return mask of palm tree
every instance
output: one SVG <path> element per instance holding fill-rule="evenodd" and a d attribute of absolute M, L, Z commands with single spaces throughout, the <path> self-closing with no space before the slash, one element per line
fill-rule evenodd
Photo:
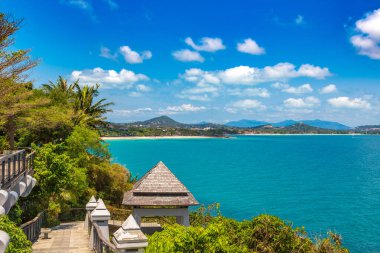
<path fill-rule="evenodd" d="M 106 118 L 103 114 L 113 111 L 109 107 L 114 104 L 109 102 L 105 103 L 106 99 L 101 99 L 95 102 L 95 98 L 99 95 L 99 84 L 92 86 L 87 85 L 81 86 L 77 81 L 74 85 L 76 92 L 76 98 L 74 106 L 76 111 L 77 115 L 75 119 L 75 124 L 85 124 L 92 127 L 102 126 L 106 125 Z"/>
<path fill-rule="evenodd" d="M 61 104 L 65 105 L 69 103 L 74 102 L 74 94 L 75 96 L 74 88 L 78 81 L 77 81 L 73 83 L 69 84 L 67 80 L 61 76 L 60 75 L 55 83 L 51 81 L 50 80 L 48 84 L 43 84 L 42 88 L 45 93 L 49 95 L 50 99 L 51 98 L 53 103 Z"/>
<path fill-rule="evenodd" d="M 68 84 L 68 81 L 64 78 L 61 76 L 59 76 L 56 82 L 57 83 L 55 83 L 51 81 L 50 80 L 48 84 L 43 84 L 43 89 L 50 93 L 51 92 L 55 90 L 56 90 L 66 93 L 64 92 L 69 92 L 74 90 L 75 84 L 77 82 L 71 83 L 73 84 Z"/>

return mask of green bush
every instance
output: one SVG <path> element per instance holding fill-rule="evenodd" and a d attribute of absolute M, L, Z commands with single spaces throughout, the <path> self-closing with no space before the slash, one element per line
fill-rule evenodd
<path fill-rule="evenodd" d="M 177 224 L 164 226 L 164 230 L 156 233 L 149 237 L 149 244 L 146 250 L 147 253 L 164 252 L 189 252 L 199 253 L 203 252 L 234 253 L 254 252 L 261 253 L 348 253 L 348 250 L 342 247 L 340 238 L 332 233 L 329 238 L 318 239 L 316 243 L 310 239 L 303 228 L 294 228 L 289 224 L 274 216 L 266 215 L 261 215 L 251 220 L 246 220 L 241 222 L 218 215 L 219 216 L 209 219 L 207 208 L 206 210 L 206 220 L 199 219 L 202 212 L 198 212 L 196 221 L 201 223 L 187 227 L 181 226 Z"/>
<path fill-rule="evenodd" d="M 22 230 L 13 222 L 5 215 L 1 215 L 3 216 L 0 216 L 0 230 L 5 231 L 10 237 L 10 242 L 7 248 L 6 253 L 28 253 L 32 252 L 31 243 L 32 242 L 28 241 L 26 236 Z"/>

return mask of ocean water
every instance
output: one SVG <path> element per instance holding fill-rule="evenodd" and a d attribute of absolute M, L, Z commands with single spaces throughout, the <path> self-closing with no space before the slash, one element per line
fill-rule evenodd
<path fill-rule="evenodd" d="M 324 235 L 330 230 L 343 235 L 343 243 L 354 253 L 369 253 L 380 252 L 380 136 L 240 136 L 227 139 L 172 139 L 150 140 L 117 140 L 107 141 L 114 161 L 125 165 L 134 176 L 141 177 L 161 159 L 194 195 L 199 202 L 207 204 L 217 202 L 221 204 L 222 214 L 240 220 L 249 219 L 262 213 L 272 214 L 293 222 L 294 226 L 304 226 L 311 236 Z"/>

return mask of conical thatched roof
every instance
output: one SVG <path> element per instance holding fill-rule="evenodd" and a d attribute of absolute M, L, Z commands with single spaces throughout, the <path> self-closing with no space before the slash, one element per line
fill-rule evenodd
<path fill-rule="evenodd" d="M 123 201 L 123 205 L 134 206 L 183 206 L 198 205 L 198 203 L 190 192 L 178 179 L 166 166 L 162 161 L 161 161 L 145 174 L 134 186 L 132 190 L 125 193 Z"/>

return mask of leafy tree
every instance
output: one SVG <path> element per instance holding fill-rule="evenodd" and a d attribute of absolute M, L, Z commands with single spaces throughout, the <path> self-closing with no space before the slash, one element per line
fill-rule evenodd
<path fill-rule="evenodd" d="M 30 50 L 21 50 L 13 51 L 9 48 L 11 48 L 15 41 L 13 37 L 14 33 L 19 30 L 21 20 L 14 20 L 7 16 L 3 13 L 0 13 L 0 85 L 6 85 L 7 81 L 21 82 L 25 82 L 26 76 L 27 78 L 26 72 L 30 69 L 37 65 L 37 61 L 32 61 L 29 55 Z"/>
<path fill-rule="evenodd" d="M 83 200 L 83 196 L 87 195 L 88 186 L 86 169 L 78 166 L 76 160 L 70 158 L 70 157 L 65 151 L 65 146 L 62 144 L 46 144 L 41 147 L 35 146 L 32 148 L 36 150 L 35 167 L 34 177 L 37 179 L 38 183 L 29 196 L 20 202 L 24 210 L 29 210 L 24 216 L 24 220 L 32 217 L 42 210 L 48 209 L 53 216 L 57 216 L 61 209 L 61 207 L 68 204 L 73 206 L 82 205 L 87 200 Z"/>
<path fill-rule="evenodd" d="M 101 164 L 94 164 L 90 167 L 89 172 L 89 182 L 97 192 L 98 197 L 102 198 L 108 203 L 116 205 L 120 205 L 122 201 L 124 193 L 132 188 L 133 185 L 131 181 L 130 173 L 122 166 L 118 164 L 111 164 L 113 165 L 105 163 Z"/>
<path fill-rule="evenodd" d="M 65 141 L 66 146 L 68 154 L 73 158 L 77 159 L 80 165 L 85 167 L 92 163 L 96 163 L 109 162 L 110 155 L 107 148 L 106 144 L 101 140 L 99 133 L 95 130 L 88 128 L 84 126 L 75 126 L 69 137 Z"/>
<path fill-rule="evenodd" d="M 3 127 L 5 130 L 9 144 L 9 148 L 14 151 L 15 147 L 15 136 L 17 129 L 21 126 L 27 124 L 26 120 L 32 113 L 34 109 L 46 103 L 48 101 L 45 99 L 37 100 L 34 95 L 34 92 L 23 85 L 16 83 L 11 80 L 7 80 L 0 83 L 0 127 Z"/>

